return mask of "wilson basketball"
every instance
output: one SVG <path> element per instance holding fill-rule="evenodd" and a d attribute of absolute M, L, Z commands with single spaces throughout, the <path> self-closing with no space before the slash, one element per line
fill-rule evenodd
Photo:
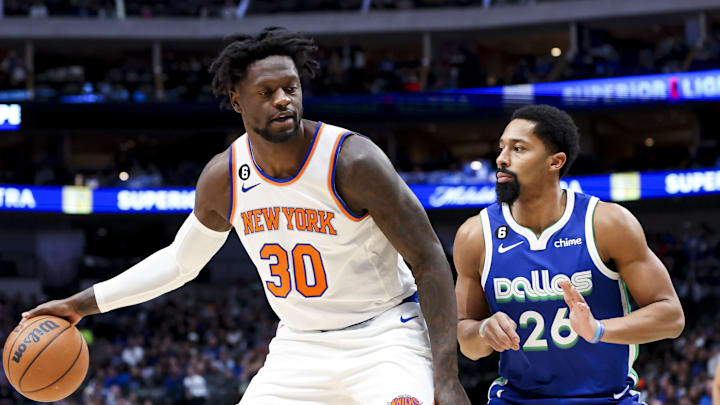
<path fill-rule="evenodd" d="M 2 359 L 5 373 L 11 385 L 24 396 L 35 401 L 44 402 L 58 401 L 70 395 L 80 386 L 86 375 L 89 365 L 89 354 L 87 344 L 77 328 L 64 319 L 52 316 L 39 316 L 28 320 L 16 327 L 9 335 L 4 346 Z"/>

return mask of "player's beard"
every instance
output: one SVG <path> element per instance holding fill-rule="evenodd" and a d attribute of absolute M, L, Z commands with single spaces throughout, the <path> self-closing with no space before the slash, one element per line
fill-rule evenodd
<path fill-rule="evenodd" d="M 520 191 L 520 184 L 515 173 L 503 168 L 497 169 L 497 173 L 504 173 L 512 176 L 514 181 L 506 182 L 496 182 L 496 189 L 497 199 L 498 203 L 504 203 L 511 204 L 519 197 Z"/>
<path fill-rule="evenodd" d="M 269 121 L 265 128 L 254 128 L 255 132 L 269 142 L 274 143 L 282 143 L 288 141 L 297 135 L 300 123 L 300 120 L 302 116 L 302 112 L 301 112 L 293 117 L 293 124 L 291 128 L 287 130 L 279 132 L 277 131 L 273 131 L 270 127 L 273 121 Z"/>

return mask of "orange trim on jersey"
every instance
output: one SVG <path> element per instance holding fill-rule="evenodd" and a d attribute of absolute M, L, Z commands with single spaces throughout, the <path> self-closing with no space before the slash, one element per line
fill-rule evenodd
<path fill-rule="evenodd" d="M 249 135 L 247 137 L 248 152 L 250 156 L 250 159 L 259 175 L 262 179 L 272 184 L 279 186 L 287 186 L 297 181 L 302 175 L 309 164 L 319 141 L 320 136 L 326 124 L 320 122 L 315 134 L 311 147 L 309 150 L 301 167 L 295 175 L 288 179 L 276 179 L 265 174 L 255 161 L 252 152 L 252 148 Z"/>
<path fill-rule="evenodd" d="M 230 148 L 231 158 L 231 189 L 232 195 L 230 211 L 228 222 L 232 224 L 236 207 L 237 183 L 237 179 L 236 181 L 237 174 L 236 159 L 235 155 L 234 142 Z"/>
<path fill-rule="evenodd" d="M 330 194 L 346 217 L 356 222 L 360 222 L 370 215 L 366 212 L 363 216 L 359 217 L 351 212 L 337 194 L 333 180 L 334 180 L 335 165 L 339 150 L 338 150 L 343 140 L 350 132 L 346 132 L 339 135 L 338 136 L 331 153 L 331 158 L 328 176 L 328 186 Z"/>

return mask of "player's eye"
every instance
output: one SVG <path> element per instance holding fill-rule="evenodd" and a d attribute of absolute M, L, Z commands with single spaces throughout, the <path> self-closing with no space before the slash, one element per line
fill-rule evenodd
<path fill-rule="evenodd" d="M 522 146 L 515 146 L 514 149 L 516 152 L 520 152 L 525 150 L 526 149 Z"/>

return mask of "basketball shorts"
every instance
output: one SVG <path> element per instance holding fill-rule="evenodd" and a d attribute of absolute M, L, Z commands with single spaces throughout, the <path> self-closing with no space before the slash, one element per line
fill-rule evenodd
<path fill-rule="evenodd" d="M 432 405 L 434 396 L 432 362 L 427 328 L 415 295 L 395 307 L 365 322 L 341 330 L 308 332 L 293 330 L 280 322 L 276 335 L 270 343 L 269 352 L 264 365 L 250 383 L 239 405 L 374 405 L 417 404 Z"/>
<path fill-rule="evenodd" d="M 618 396 L 600 397 L 592 397 L 570 398 L 566 397 L 554 398 L 529 398 L 521 394 L 507 385 L 499 384 L 497 380 L 490 386 L 488 397 L 488 405 L 569 405 L 604 405 L 608 404 L 625 405 L 647 405 L 639 401 L 640 394 L 636 391 L 628 389 Z"/>

